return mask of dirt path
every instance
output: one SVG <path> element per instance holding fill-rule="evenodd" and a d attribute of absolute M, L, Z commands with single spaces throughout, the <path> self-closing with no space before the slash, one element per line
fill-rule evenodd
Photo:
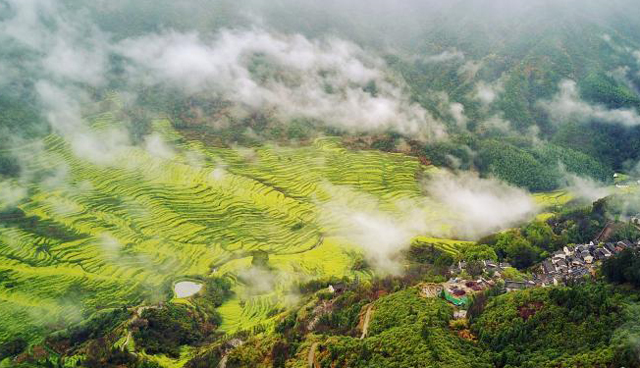
<path fill-rule="evenodd" d="M 243 345 L 243 341 L 239 339 L 231 339 L 227 344 L 229 345 L 225 351 L 223 356 L 218 365 L 218 368 L 226 368 L 228 357 L 229 352 L 235 348 L 239 347 L 239 346 Z"/>
<path fill-rule="evenodd" d="M 614 223 L 608 223 L 604 228 L 598 235 L 594 240 L 594 243 L 605 242 L 608 240 L 608 239 L 612 234 L 614 230 Z"/>
<path fill-rule="evenodd" d="M 218 368 L 226 368 L 227 363 L 228 359 L 228 355 L 224 355 L 220 361 L 218 365 Z"/>
<path fill-rule="evenodd" d="M 371 303 L 367 308 L 364 319 L 362 331 L 362 335 L 361 335 L 360 339 L 364 339 L 368 333 L 368 329 L 370 320 L 373 310 L 373 306 Z"/>
<path fill-rule="evenodd" d="M 140 319 L 143 312 L 148 309 L 156 309 L 160 306 L 141 306 L 128 309 L 134 312 L 133 313 L 130 319 L 126 321 L 125 330 L 128 333 L 125 340 L 121 347 L 123 350 L 127 348 L 129 343 L 132 338 L 132 333 L 129 328 L 139 317 Z M 137 354 L 135 350 L 129 352 L 137 356 Z"/>
<path fill-rule="evenodd" d="M 315 363 L 315 353 L 317 349 L 318 343 L 313 343 L 311 347 L 310 348 L 308 355 L 308 367 L 311 368 L 315 368 L 316 364 Z"/>
<path fill-rule="evenodd" d="M 324 301 L 314 309 L 313 312 L 314 317 L 307 325 L 307 331 L 313 331 L 322 316 L 328 313 L 332 310 L 333 306 L 333 301 Z"/>

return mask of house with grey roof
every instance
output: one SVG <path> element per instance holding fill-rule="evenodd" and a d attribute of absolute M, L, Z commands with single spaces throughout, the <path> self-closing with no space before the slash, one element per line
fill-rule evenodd
<path fill-rule="evenodd" d="M 553 263 L 548 260 L 545 260 L 542 265 L 544 275 L 545 274 L 555 274 L 556 272 L 556 268 L 553 264 Z"/>

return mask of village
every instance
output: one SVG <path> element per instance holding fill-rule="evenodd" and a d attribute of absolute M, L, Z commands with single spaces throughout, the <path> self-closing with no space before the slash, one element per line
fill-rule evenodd
<path fill-rule="evenodd" d="M 458 307 L 463 308 L 468 305 L 469 297 L 476 293 L 503 283 L 505 291 L 509 292 L 529 288 L 562 285 L 584 281 L 596 275 L 596 271 L 603 261 L 627 248 L 640 248 L 640 242 L 619 241 L 615 243 L 609 242 L 596 245 L 593 241 L 588 244 L 569 245 L 556 252 L 539 264 L 533 267 L 531 274 L 519 274 L 518 279 L 510 278 L 510 270 L 514 270 L 510 264 L 487 260 L 480 261 L 482 268 L 482 275 L 472 280 L 461 276 L 469 274 L 467 262 L 461 261 L 449 268 L 452 276 L 448 281 L 436 288 L 431 285 L 424 285 L 422 293 L 426 296 L 437 294 Z M 465 318 L 466 311 L 460 310 L 456 312 L 456 318 Z"/>

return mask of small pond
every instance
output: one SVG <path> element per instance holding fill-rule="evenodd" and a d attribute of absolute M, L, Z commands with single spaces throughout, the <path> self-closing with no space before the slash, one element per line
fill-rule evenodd
<path fill-rule="evenodd" d="M 190 281 L 182 281 L 175 284 L 174 289 L 175 294 L 179 298 L 186 298 L 191 296 L 197 293 L 201 290 L 203 286 L 202 284 Z"/>

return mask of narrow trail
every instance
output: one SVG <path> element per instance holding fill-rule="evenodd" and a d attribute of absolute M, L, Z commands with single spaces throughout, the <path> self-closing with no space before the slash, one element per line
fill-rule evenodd
<path fill-rule="evenodd" d="M 594 243 L 605 242 L 606 242 L 613 232 L 614 231 L 614 227 L 615 223 L 609 222 L 598 235 L 594 240 Z"/>
<path fill-rule="evenodd" d="M 315 353 L 317 349 L 318 343 L 316 342 L 315 344 L 314 342 L 310 348 L 308 355 L 308 367 L 311 368 L 315 368 L 316 364 L 315 363 Z"/>
<path fill-rule="evenodd" d="M 132 324 L 136 321 L 139 317 L 140 319 L 143 312 L 148 309 L 158 309 L 160 306 L 139 306 L 141 307 L 128 308 L 134 312 L 130 319 L 125 322 L 125 327 L 127 334 L 126 338 L 124 342 L 120 348 L 123 350 L 127 348 L 129 343 L 132 338 L 132 333 L 130 329 L 129 329 Z M 134 350 L 129 352 L 137 356 L 137 352 Z"/>
<path fill-rule="evenodd" d="M 307 325 L 307 331 L 313 331 L 322 316 L 328 313 L 332 310 L 333 306 L 333 301 L 324 301 L 314 309 L 313 312 L 314 317 Z"/>
<path fill-rule="evenodd" d="M 132 332 L 130 331 L 128 331 L 126 339 L 122 346 L 124 350 L 126 348 L 127 348 L 128 345 L 131 337 L 132 336 Z"/>
<path fill-rule="evenodd" d="M 364 319 L 362 331 L 362 335 L 361 335 L 360 339 L 364 339 L 368 333 L 368 329 L 370 320 L 373 310 L 373 306 L 371 303 L 367 308 Z"/>
<path fill-rule="evenodd" d="M 228 359 L 228 355 L 224 355 L 220 361 L 218 365 L 218 368 L 226 368 L 227 363 Z"/>
<path fill-rule="evenodd" d="M 220 368 L 226 368 L 228 359 L 228 355 L 230 351 L 244 344 L 244 341 L 243 341 L 239 339 L 233 339 L 228 342 L 228 346 L 225 350 L 224 354 L 217 367 Z"/>

